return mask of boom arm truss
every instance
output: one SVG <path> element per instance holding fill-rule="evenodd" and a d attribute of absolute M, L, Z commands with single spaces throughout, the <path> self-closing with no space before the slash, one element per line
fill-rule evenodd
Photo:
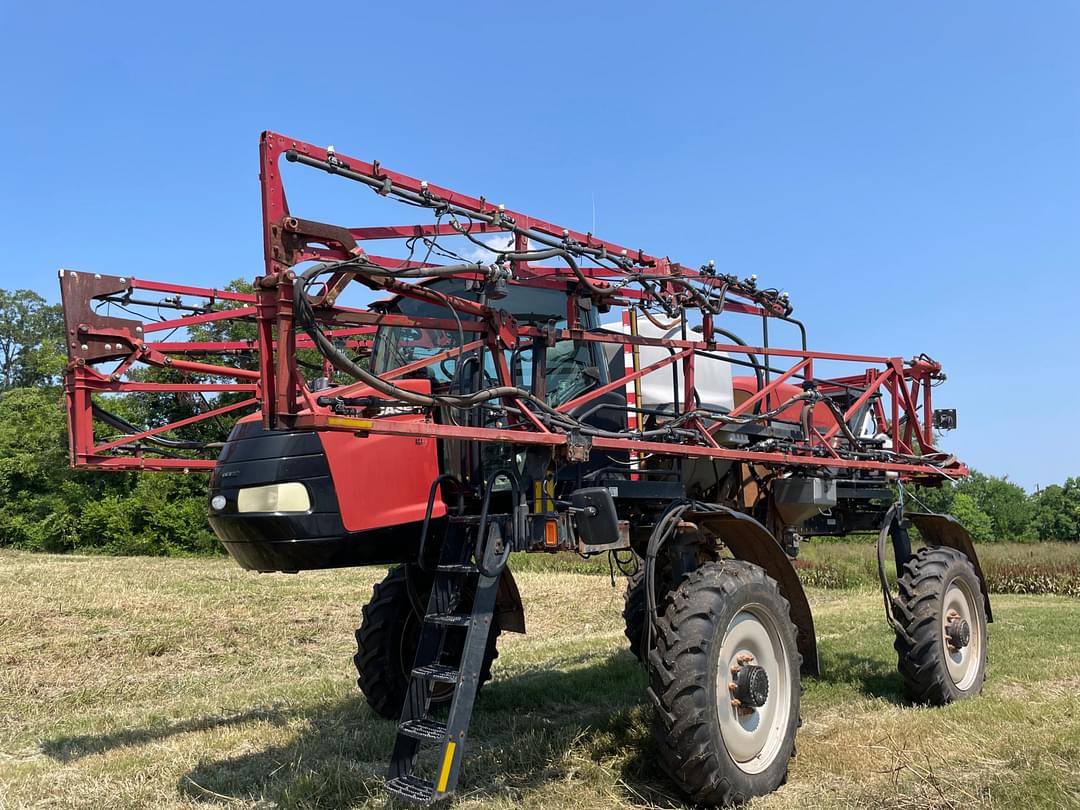
<path fill-rule="evenodd" d="M 928 481 L 967 474 L 966 467 L 934 446 L 932 388 L 943 378 L 940 365 L 924 355 L 913 359 L 811 351 L 785 293 L 719 272 L 709 263 L 696 268 L 573 230 L 335 152 L 267 131 L 260 146 L 265 271 L 250 294 L 61 271 L 70 360 L 67 393 L 74 465 L 130 469 L 206 469 L 214 463 L 205 453 L 150 445 L 191 424 L 260 407 L 266 428 L 303 428 L 547 446 L 577 461 L 594 449 L 666 456 L 727 459 L 779 468 L 871 470 Z M 644 368 L 628 364 L 625 372 L 556 407 L 515 381 L 506 354 L 562 340 L 613 346 L 630 354 L 645 348 L 662 349 L 666 356 Z M 281 172 L 283 161 L 325 172 L 425 213 L 429 221 L 401 226 L 347 227 L 299 218 L 289 209 Z M 645 374 L 665 369 L 680 371 L 673 411 L 660 427 L 605 431 L 580 422 L 572 415 L 612 391 L 634 388 Z M 205 407 L 189 418 L 129 431 L 103 442 L 94 439 L 93 420 L 115 426 L 92 397 L 145 392 L 205 395 Z M 362 361 L 379 326 L 457 331 L 461 344 L 392 371 L 375 374 Z M 496 379 L 481 391 L 427 395 L 395 384 L 403 375 L 461 356 L 474 348 L 489 353 Z M 749 399 L 726 411 L 700 406 L 694 368 L 703 361 L 736 363 L 747 354 L 760 358 L 765 375 Z M 507 284 L 567 291 L 564 327 L 519 321 L 499 309 L 497 298 Z M 580 305 L 685 324 L 700 318 L 699 335 L 660 338 L 585 328 L 579 317 Z M 418 317 L 339 305 L 338 298 L 352 283 L 441 306 L 443 317 Z M 783 438 L 768 435 L 737 447 L 717 440 L 717 429 L 752 424 L 766 426 L 791 407 L 801 411 L 801 431 Z M 90 304 L 130 305 L 146 292 L 183 314 L 155 321 L 101 316 Z M 495 426 L 468 428 L 435 420 L 436 409 L 440 407 L 496 409 L 502 416 Z M 450 237 L 476 243 L 494 258 L 489 261 L 430 262 L 434 247 Z M 482 293 L 477 300 L 436 292 L 414 282 L 434 277 L 463 279 Z M 191 330 L 240 322 L 252 331 L 244 340 L 200 340 Z M 759 346 L 739 344 L 725 327 L 735 317 L 761 326 Z M 769 322 L 794 323 L 801 337 L 795 348 L 770 345 Z M 316 350 L 322 366 L 318 384 L 302 372 L 302 355 Z M 869 411 L 880 431 L 873 437 L 860 436 L 856 422 Z M 392 415 L 404 405 L 428 414 L 422 421 L 397 421 Z M 386 401 L 391 410 L 352 407 L 361 395 Z M 430 247 L 422 262 L 391 244 L 415 246 L 418 241 Z M 834 418 L 827 427 L 809 417 L 815 408 L 827 408 Z M 162 381 L 135 373 L 146 366 L 172 375 Z M 185 340 L 150 339 L 167 330 L 181 330 Z M 831 377 L 820 372 L 840 365 L 850 370 Z M 506 239 L 506 249 L 492 246 L 491 235 Z M 457 256 L 440 248 L 436 258 Z"/>

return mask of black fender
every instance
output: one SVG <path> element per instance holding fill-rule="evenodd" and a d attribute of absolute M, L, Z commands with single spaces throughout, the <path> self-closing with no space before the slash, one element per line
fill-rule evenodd
<path fill-rule="evenodd" d="M 726 507 L 718 507 L 716 512 L 687 512 L 684 518 L 715 534 L 727 547 L 735 558 L 760 566 L 777 582 L 781 592 L 789 603 L 791 618 L 797 629 L 797 643 L 802 659 L 801 673 L 812 676 L 820 674 L 815 631 L 811 609 L 800 579 L 791 561 L 773 535 L 759 521 L 748 515 Z"/>
<path fill-rule="evenodd" d="M 511 632 L 524 634 L 526 631 L 523 605 L 517 585 L 509 568 L 505 567 L 501 575 L 496 596 L 495 617 L 500 629 L 505 632 Z"/>
<path fill-rule="evenodd" d="M 950 515 L 941 514 L 908 512 L 905 516 L 915 525 L 926 544 L 930 546 L 946 546 L 961 552 L 969 558 L 979 579 L 984 601 L 987 622 L 993 621 L 989 594 L 985 578 L 975 550 L 974 543 L 970 535 L 960 522 Z"/>

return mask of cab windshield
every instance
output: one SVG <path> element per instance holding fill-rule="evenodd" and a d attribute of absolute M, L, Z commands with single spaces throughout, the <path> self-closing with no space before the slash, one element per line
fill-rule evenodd
<path fill-rule="evenodd" d="M 376 336 L 371 369 L 379 375 L 446 352 L 461 345 L 461 335 L 456 329 L 442 330 L 405 327 L 381 327 Z M 593 344 L 583 341 L 563 340 L 546 349 L 545 399 L 554 406 L 567 402 L 585 391 L 599 380 L 603 364 L 595 361 Z M 563 290 L 509 285 L 506 296 L 491 304 L 512 314 L 518 322 L 564 328 L 566 324 L 566 294 Z M 451 384 L 470 362 L 475 365 L 478 354 L 474 351 L 459 359 L 456 354 L 417 370 L 417 376 L 426 376 L 435 386 Z M 396 314 L 454 320 L 449 309 L 429 302 L 401 296 L 392 302 L 387 311 Z M 531 347 L 517 352 L 506 352 L 506 360 L 518 385 L 531 388 L 532 372 L 532 356 Z M 443 279 L 424 285 L 441 292 L 470 300 L 479 300 L 477 291 L 465 291 L 465 282 L 457 279 Z M 489 352 L 484 351 L 486 384 L 496 381 L 496 372 Z M 591 326 L 592 311 L 581 310 L 580 316 L 586 327 Z M 475 339 L 475 333 L 464 333 L 464 340 L 468 343 Z"/>

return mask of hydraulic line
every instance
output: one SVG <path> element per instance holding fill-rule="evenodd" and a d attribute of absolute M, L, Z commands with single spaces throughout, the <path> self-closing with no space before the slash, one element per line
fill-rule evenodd
<path fill-rule="evenodd" d="M 315 275 L 326 272 L 326 268 L 315 267 L 306 272 L 294 289 L 294 307 L 298 321 L 323 356 L 337 369 L 368 385 L 376 391 L 411 404 L 426 407 L 436 407 L 441 406 L 462 409 L 472 408 L 494 399 L 512 398 L 527 401 L 553 419 L 575 428 L 588 429 L 567 416 L 559 412 L 526 389 L 513 386 L 491 386 L 469 394 L 445 396 L 434 396 L 423 394 L 397 386 L 364 369 L 338 349 L 328 337 L 318 328 L 314 312 L 304 291 L 307 283 Z"/>
<path fill-rule="evenodd" d="M 645 569 L 645 580 L 647 619 L 644 630 L 645 634 L 643 650 L 652 649 L 652 636 L 657 615 L 656 590 L 656 565 L 659 552 L 676 532 L 683 516 L 687 511 L 714 512 L 722 508 L 717 505 L 693 500 L 678 500 L 672 502 L 656 521 L 648 541 L 644 563 Z"/>
<path fill-rule="evenodd" d="M 170 449 L 176 449 L 195 450 L 211 448 L 219 448 L 223 446 L 223 442 L 209 442 L 186 440 L 175 440 L 152 435 L 144 438 L 146 442 Z M 93 417 L 119 430 L 125 434 L 131 435 L 144 431 L 120 417 L 103 409 L 96 404 L 92 404 L 91 412 Z"/>
<path fill-rule="evenodd" d="M 494 399 L 514 398 L 529 402 L 550 418 L 568 427 L 596 436 L 617 437 L 631 434 L 600 431 L 585 425 L 558 411 L 526 389 L 513 386 L 491 386 L 469 394 L 442 396 L 425 395 L 395 385 L 362 368 L 334 346 L 333 342 L 318 328 L 314 312 L 305 292 L 307 285 L 317 276 L 331 271 L 332 266 L 314 266 L 303 273 L 294 288 L 294 307 L 298 321 L 320 352 L 337 369 L 363 382 L 379 392 L 412 404 L 425 407 L 443 406 L 461 409 L 472 408 Z M 632 435 L 651 436 L 670 435 L 670 430 L 636 433 Z"/>
<path fill-rule="evenodd" d="M 883 519 L 877 542 L 877 562 L 879 581 L 884 602 L 886 619 L 895 631 L 902 637 L 908 637 L 906 630 L 895 617 L 893 604 L 885 568 L 885 544 L 891 530 L 893 522 L 903 518 L 903 504 L 898 500 L 889 507 Z"/>
<path fill-rule="evenodd" d="M 696 408 L 673 419 L 659 429 L 644 431 L 604 431 L 558 411 L 527 389 L 512 385 L 491 385 L 469 393 L 426 395 L 400 387 L 363 368 L 339 350 L 322 331 L 305 291 L 315 276 L 340 271 L 355 276 L 374 288 L 394 289 L 398 280 L 458 276 L 471 273 L 496 283 L 513 279 L 508 262 L 529 262 L 557 258 L 566 263 L 582 290 L 597 299 L 612 297 L 628 284 L 635 283 L 671 317 L 678 317 L 689 305 L 709 314 L 721 314 L 730 291 L 757 302 L 765 319 L 776 316 L 797 326 L 805 349 L 805 327 L 792 317 L 786 294 L 774 289 L 758 289 L 754 277 L 740 282 L 735 276 L 717 276 L 711 264 L 702 268 L 700 287 L 679 274 L 678 264 L 669 275 L 648 274 L 649 261 L 640 265 L 625 255 L 612 255 L 605 246 L 596 247 L 572 241 L 565 230 L 561 241 L 543 231 L 521 227 L 502 210 L 477 211 L 438 197 L 422 186 L 419 194 L 394 183 L 387 177 L 369 176 L 353 170 L 335 157 L 323 161 L 289 150 L 285 158 L 363 183 L 382 195 L 390 194 L 411 205 L 433 209 L 439 219 L 448 215 L 453 230 L 499 257 L 495 263 L 468 262 L 439 266 L 388 268 L 373 264 L 364 255 L 308 269 L 294 289 L 294 308 L 299 324 L 330 364 L 382 394 L 418 407 L 476 408 L 497 399 L 516 400 L 529 407 L 546 426 L 596 437 L 683 438 L 693 441 L 702 439 L 702 425 L 681 426 L 702 419 L 731 424 L 748 424 L 771 419 L 792 405 L 803 402 L 800 417 L 805 437 L 810 437 L 812 405 L 824 400 L 851 450 L 833 450 L 851 457 L 888 458 L 935 464 L 936 456 L 911 456 L 892 451 L 860 452 L 862 444 L 852 431 L 834 400 L 809 390 L 764 413 L 756 402 L 753 414 L 736 417 Z M 537 251 L 495 247 L 476 238 L 471 232 L 474 221 L 545 247 Z M 597 283 L 584 272 L 575 257 L 582 257 L 624 275 L 620 281 Z M 772 370 L 751 351 L 745 352 L 760 391 Z M 408 292 L 447 307 L 461 325 L 452 299 L 422 287 Z M 746 348 L 744 340 L 722 328 L 714 331 Z M 641 302 L 638 307 L 654 324 L 661 326 Z M 430 253 L 438 247 L 437 241 L 424 239 Z M 440 248 L 440 255 L 459 259 L 453 252 Z M 775 447 L 787 444 L 783 440 L 765 439 Z M 463 226 L 457 217 L 468 219 L 469 227 Z"/>
<path fill-rule="evenodd" d="M 757 383 L 757 390 L 761 390 L 764 386 L 764 372 L 761 363 L 755 354 L 747 350 L 744 354 L 749 360 L 754 370 L 755 376 Z M 748 345 L 744 340 L 734 333 L 714 326 L 712 332 L 719 334 L 737 344 L 744 347 L 748 347 Z M 757 406 L 754 407 L 756 412 Z"/>
<path fill-rule="evenodd" d="M 559 258 L 565 261 L 580 283 L 592 295 L 598 297 L 612 296 L 618 292 L 618 287 L 598 287 L 584 274 L 570 252 L 560 247 L 553 247 L 547 250 L 533 251 L 519 251 L 496 248 L 477 239 L 469 233 L 458 226 L 461 233 L 468 239 L 479 246 L 499 255 L 505 260 L 526 262 L 535 261 L 540 261 L 551 258 Z M 452 225 L 456 225 L 456 220 L 452 220 Z"/>
<path fill-rule="evenodd" d="M 639 282 L 669 311 L 671 306 L 647 281 L 649 275 L 633 271 L 635 262 L 625 255 L 613 255 L 604 247 L 594 247 L 573 242 L 566 236 L 561 241 L 538 229 L 518 227 L 513 218 L 499 210 L 480 212 L 440 198 L 428 191 L 417 193 L 392 182 L 388 177 L 380 178 L 363 174 L 348 167 L 340 159 L 320 160 L 288 149 L 285 153 L 286 160 L 296 162 L 362 183 L 382 195 L 390 194 L 413 205 L 432 209 L 440 215 L 451 214 L 451 224 L 463 235 L 494 253 L 511 257 L 520 256 L 527 261 L 530 255 L 538 257 L 548 251 L 530 251 L 521 253 L 499 249 L 477 240 L 454 217 L 461 216 L 471 221 L 479 220 L 494 228 L 507 231 L 557 251 L 543 257 L 558 257 L 566 261 L 581 284 L 594 296 L 610 296 L 627 283 Z M 716 279 L 725 285 L 725 292 L 730 289 L 754 301 L 775 315 L 789 315 L 792 307 L 774 290 L 759 290 L 751 283 L 742 283 L 732 277 Z M 583 273 L 570 253 L 589 258 L 598 263 L 606 260 L 614 265 L 628 276 L 621 284 L 610 287 L 598 287 Z M 678 275 L 652 278 L 682 287 L 710 312 L 713 306 L 703 292 Z M 707 287 L 711 288 L 714 277 L 710 275 Z"/>

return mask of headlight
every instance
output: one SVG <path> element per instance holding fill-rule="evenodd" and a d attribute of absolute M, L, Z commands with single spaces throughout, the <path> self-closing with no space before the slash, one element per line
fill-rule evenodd
<path fill-rule="evenodd" d="M 225 509 L 227 505 L 227 499 L 222 495 L 219 494 L 212 497 L 210 504 L 212 509 L 219 512 Z"/>
<path fill-rule="evenodd" d="M 307 489 L 301 482 L 292 482 L 239 489 L 237 500 L 237 511 L 241 513 L 260 512 L 307 512 L 310 508 L 310 501 Z"/>

